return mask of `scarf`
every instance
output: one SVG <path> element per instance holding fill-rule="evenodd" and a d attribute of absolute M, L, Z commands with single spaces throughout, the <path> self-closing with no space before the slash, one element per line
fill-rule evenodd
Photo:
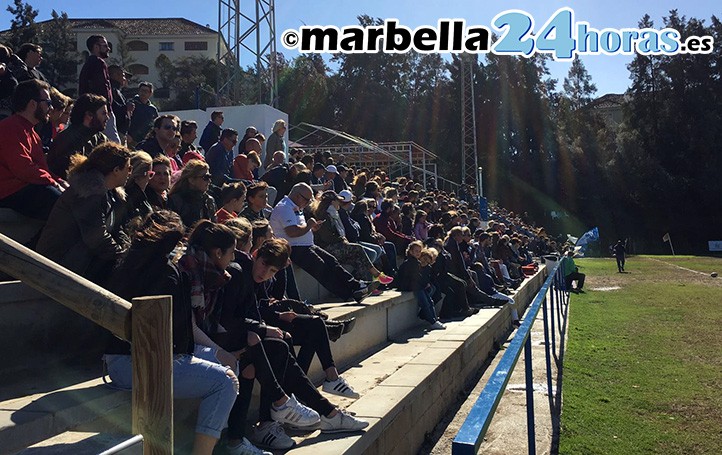
<path fill-rule="evenodd" d="M 333 205 L 329 205 L 327 212 L 336 229 L 341 237 L 346 237 L 344 227 L 337 210 Z"/>
<path fill-rule="evenodd" d="M 228 272 L 217 268 L 205 251 L 191 246 L 185 254 L 177 263 L 181 271 L 187 274 L 190 283 L 191 305 L 199 328 L 208 334 L 212 324 L 209 317 L 213 312 L 218 292 L 231 278 Z"/>

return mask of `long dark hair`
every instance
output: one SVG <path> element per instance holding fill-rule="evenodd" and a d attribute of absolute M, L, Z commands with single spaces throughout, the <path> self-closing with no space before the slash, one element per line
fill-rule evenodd
<path fill-rule="evenodd" d="M 235 246 L 236 242 L 236 237 L 232 229 L 222 224 L 216 223 L 206 219 L 199 221 L 194 225 L 190 234 L 188 242 L 189 246 L 199 247 L 208 253 L 215 248 L 219 248 L 224 251 Z"/>

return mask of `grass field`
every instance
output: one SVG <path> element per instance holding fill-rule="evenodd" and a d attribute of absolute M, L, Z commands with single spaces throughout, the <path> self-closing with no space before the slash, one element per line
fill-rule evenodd
<path fill-rule="evenodd" d="M 709 272 L 722 272 L 722 259 L 681 256 L 647 256 L 628 258 L 625 274 L 617 273 L 614 259 L 577 259 L 580 270 L 587 275 L 586 294 L 572 295 L 567 348 L 564 366 L 562 423 L 560 449 L 561 454 L 722 454 L 722 302 L 722 278 L 711 278 Z M 614 287 L 620 287 L 615 290 L 593 290 Z M 681 269 L 676 266 L 702 272 L 698 273 Z"/>

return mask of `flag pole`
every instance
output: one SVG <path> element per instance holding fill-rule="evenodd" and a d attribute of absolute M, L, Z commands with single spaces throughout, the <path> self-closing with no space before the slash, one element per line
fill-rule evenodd
<path fill-rule="evenodd" d="M 667 237 L 669 238 L 670 247 L 672 252 L 672 255 L 675 256 L 675 255 L 672 242 L 671 240 L 671 236 Z"/>

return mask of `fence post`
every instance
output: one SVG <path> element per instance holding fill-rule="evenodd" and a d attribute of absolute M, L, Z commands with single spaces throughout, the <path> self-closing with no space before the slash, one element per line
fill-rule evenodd
<path fill-rule="evenodd" d="M 527 426 L 528 434 L 528 442 L 529 454 L 536 454 L 535 443 L 534 401 L 533 400 L 534 386 L 533 382 L 532 359 L 532 352 L 531 335 L 529 334 L 525 343 L 525 365 L 526 387 Z"/>
<path fill-rule="evenodd" d="M 132 429 L 135 434 L 142 434 L 144 438 L 144 455 L 173 455 L 173 399 L 172 376 L 173 369 L 172 332 L 171 314 L 172 310 L 172 296 L 154 296 L 134 298 L 132 302 L 132 363 L 133 367 L 132 408 Z"/>

